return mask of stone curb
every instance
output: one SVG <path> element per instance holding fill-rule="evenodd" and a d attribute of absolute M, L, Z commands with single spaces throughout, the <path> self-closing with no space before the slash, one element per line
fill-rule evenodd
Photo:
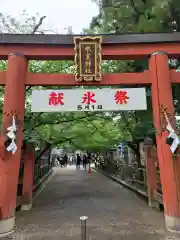
<path fill-rule="evenodd" d="M 53 172 L 53 170 L 50 171 L 43 176 L 38 182 L 37 184 L 33 186 L 33 192 L 36 192 L 40 186 L 45 182 L 43 181 L 47 181 L 46 180 Z"/>
<path fill-rule="evenodd" d="M 35 201 L 34 200 L 45 188 L 48 183 L 52 178 L 55 174 L 55 171 L 53 170 L 51 171 L 44 176 L 44 177 L 38 184 L 34 189 L 33 192 L 33 199 L 31 200 Z"/>
<path fill-rule="evenodd" d="M 118 178 L 109 174 L 108 174 L 105 172 L 99 169 L 93 168 L 93 170 L 94 170 L 101 173 L 105 176 L 118 183 L 131 190 L 136 193 L 137 193 L 142 196 L 146 198 L 148 198 L 148 195 L 144 192 L 133 186 Z"/>

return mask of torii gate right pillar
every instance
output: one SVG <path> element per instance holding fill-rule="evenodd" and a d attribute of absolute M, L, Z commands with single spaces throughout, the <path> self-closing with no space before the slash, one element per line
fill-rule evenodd
<path fill-rule="evenodd" d="M 154 125 L 157 132 L 156 136 L 158 157 L 162 187 L 164 207 L 165 220 L 166 228 L 170 231 L 176 232 L 180 232 L 180 184 L 179 180 L 180 172 L 180 157 L 174 157 L 170 150 L 170 148 L 166 143 L 166 137 L 168 136 L 168 132 L 166 130 L 163 130 L 167 125 L 163 114 L 161 114 L 162 110 L 166 108 L 166 111 L 170 117 L 173 128 L 176 129 L 176 126 L 174 110 L 172 93 L 170 77 L 170 73 L 168 63 L 168 55 L 163 52 L 159 52 L 152 54 L 149 64 L 149 70 L 151 75 L 152 83 L 152 98 L 154 118 Z"/>

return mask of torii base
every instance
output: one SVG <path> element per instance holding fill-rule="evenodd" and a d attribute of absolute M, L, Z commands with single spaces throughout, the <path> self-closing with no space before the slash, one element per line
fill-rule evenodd
<path fill-rule="evenodd" d="M 0 220 L 0 239 L 6 237 L 10 235 L 14 232 L 15 221 L 15 217 L 14 216 L 8 219 L 2 220 Z"/>
<path fill-rule="evenodd" d="M 30 211 L 32 208 L 32 204 L 23 204 L 21 207 L 21 211 Z"/>
<path fill-rule="evenodd" d="M 171 232 L 176 233 L 180 233 L 180 217 L 169 216 L 165 216 L 165 221 L 166 229 Z"/>

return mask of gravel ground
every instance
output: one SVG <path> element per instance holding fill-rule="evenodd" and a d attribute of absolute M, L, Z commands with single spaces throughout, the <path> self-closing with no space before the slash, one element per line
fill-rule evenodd
<path fill-rule="evenodd" d="M 75 240 L 80 240 L 80 216 L 84 215 L 88 216 L 87 229 L 88 240 L 166 240 L 171 239 L 175 240 L 180 238 L 164 231 L 164 220 L 163 213 L 159 213 L 149 208 L 144 200 L 140 198 L 134 193 L 128 190 L 97 172 L 90 174 L 82 170 L 76 171 L 74 167 L 67 168 L 59 168 L 55 170 L 55 174 L 44 190 L 40 193 L 34 201 L 32 210 L 28 212 L 18 212 L 16 222 L 16 232 L 10 237 L 4 239 L 31 240 L 57 240 L 55 239 L 64 240 L 72 239 Z"/>

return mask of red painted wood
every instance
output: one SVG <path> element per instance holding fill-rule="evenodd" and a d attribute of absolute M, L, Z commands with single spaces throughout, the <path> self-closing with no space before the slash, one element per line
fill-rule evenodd
<path fill-rule="evenodd" d="M 99 85 L 105 86 L 105 85 L 132 84 L 150 84 L 153 79 L 149 76 L 149 71 L 145 71 L 141 73 L 111 73 L 103 74 L 101 82 L 75 82 L 75 78 L 73 74 L 64 74 L 60 73 L 56 74 L 35 74 L 28 72 L 27 74 L 26 81 L 26 85 L 38 86 L 43 85 L 58 85 L 67 86 L 86 85 L 90 85 L 94 86 Z M 170 70 L 170 79 L 172 83 L 180 83 L 180 72 L 176 72 L 176 70 Z M 6 71 L 2 71 L 1 73 L 0 71 L 0 85 L 5 85 L 6 77 Z"/>
<path fill-rule="evenodd" d="M 34 171 L 35 155 L 34 151 L 31 146 L 27 146 L 25 150 L 24 167 L 23 185 L 23 191 L 22 196 L 23 194 L 23 200 L 22 204 L 31 204 L 32 202 L 32 193 L 33 189 Z"/>
<path fill-rule="evenodd" d="M 157 183 L 156 168 L 157 154 L 155 149 L 153 148 L 155 147 L 148 147 L 146 151 L 146 155 L 147 159 L 146 164 L 146 172 L 147 176 L 148 190 L 148 195 L 150 199 L 149 200 L 150 203 L 155 200 L 154 196 L 155 192 L 157 189 Z"/>
<path fill-rule="evenodd" d="M 6 75 L 7 71 L 0 71 L 0 85 L 5 85 L 6 77 Z"/>
<path fill-rule="evenodd" d="M 166 50 L 169 55 L 175 57 L 179 56 L 180 43 L 152 43 L 154 44 L 146 43 L 138 43 L 134 44 L 130 43 L 123 43 L 119 44 L 106 45 L 102 46 L 102 59 L 105 60 L 129 59 L 133 60 L 134 59 L 141 59 L 144 57 L 149 57 L 153 52 Z M 74 46 L 69 47 L 65 46 L 63 47 L 59 45 L 51 46 L 47 45 L 42 47 L 40 44 L 20 44 L 22 45 L 16 44 L 9 44 L 5 46 L 0 44 L 0 59 L 6 60 L 11 52 L 20 52 L 24 54 L 28 59 L 33 60 L 31 59 L 38 60 L 74 60 Z"/>
<path fill-rule="evenodd" d="M 3 110 L 2 129 L 2 134 L 5 135 L 7 127 L 9 127 L 12 123 L 12 116 L 16 114 L 18 119 L 22 122 L 19 123 L 17 135 L 17 144 L 18 148 L 17 152 L 13 155 L 12 153 L 6 153 L 4 156 L 0 155 L 0 160 L 3 164 L 1 162 L 0 166 L 4 165 L 3 170 L 4 176 L 1 180 L 0 190 L 1 196 L 3 200 L 0 207 L 0 220 L 10 217 L 14 215 L 14 211 L 16 207 L 16 201 L 18 178 L 20 162 L 21 150 L 23 135 L 23 131 L 22 133 L 23 127 L 24 114 L 25 98 L 25 90 L 24 81 L 26 77 L 27 63 L 26 59 L 22 56 L 13 55 L 9 56 L 8 63 L 8 70 L 6 74 L 6 82 L 4 102 Z M 2 184 L 3 186 L 3 190 L 5 186 L 5 192 L 1 191 Z"/>
<path fill-rule="evenodd" d="M 102 81 L 100 82 L 76 82 L 73 74 L 36 74 L 28 73 L 26 80 L 26 85 L 30 86 L 34 85 L 35 86 L 39 85 L 46 86 L 44 85 L 55 86 L 75 86 L 80 85 L 99 86 L 103 86 L 107 85 L 112 86 L 110 85 L 129 84 L 150 84 L 150 81 L 148 71 L 146 71 L 142 73 L 128 73 L 108 74 L 104 74 L 102 77 Z"/>
<path fill-rule="evenodd" d="M 164 206 L 166 216 L 180 216 L 178 196 L 180 191 L 177 180 L 177 174 L 175 170 L 179 171 L 180 169 L 178 165 L 179 159 L 174 160 L 171 151 L 170 153 L 170 148 L 166 143 L 166 138 L 169 132 L 165 131 L 161 131 L 163 127 L 166 127 L 166 123 L 160 115 L 160 108 L 161 104 L 164 108 L 167 108 L 167 112 L 174 116 L 174 110 L 170 79 L 170 73 L 168 65 L 168 57 L 164 54 L 157 54 L 159 55 L 152 56 L 150 60 L 150 67 L 151 77 L 153 78 L 152 89 L 153 115 L 154 113 L 154 125 L 158 133 L 156 139 L 157 137 L 157 143 L 158 157 L 162 187 Z M 172 125 L 175 129 L 175 123 L 173 120 Z"/>
<path fill-rule="evenodd" d="M 134 73 L 104 74 L 101 82 L 75 82 L 74 75 L 68 74 L 39 74 L 27 73 L 27 62 L 23 56 L 10 56 L 8 60 L 8 72 L 0 72 L 0 85 L 6 84 L 5 98 L 3 112 L 3 129 L 5 129 L 11 124 L 12 118 L 12 111 L 16 111 L 18 118 L 22 123 L 19 127 L 17 138 L 18 146 L 18 151 L 14 156 L 10 153 L 2 154 L 2 142 L 0 145 L 0 210 L 0 219 L 8 218 L 14 214 L 14 210 L 16 206 L 16 195 L 18 180 L 18 173 L 20 160 L 22 140 L 23 134 L 22 134 L 24 114 L 25 92 L 25 85 L 32 86 L 54 86 L 76 86 L 80 85 L 99 86 L 110 86 L 124 84 L 152 84 L 152 97 L 154 117 L 154 124 L 157 131 L 160 131 L 163 124 L 160 117 L 160 106 L 161 104 L 168 109 L 168 112 L 174 115 L 173 102 L 171 90 L 171 83 L 180 83 L 180 73 L 177 73 L 173 70 L 169 71 L 168 66 L 168 56 L 161 54 L 151 57 L 149 70 L 142 73 Z M 180 183 L 180 158 L 174 160 L 168 146 L 166 145 L 165 140 L 167 133 L 157 134 L 158 154 L 165 210 L 165 214 L 169 216 L 180 216 L 179 203 L 178 201 L 180 192 L 179 181 Z M 125 59 L 146 59 L 154 52 L 166 50 L 170 57 L 176 57 L 180 55 L 180 43 L 156 43 L 152 44 L 146 43 L 121 43 L 123 44 L 102 45 L 102 60 Z M 0 59 L 7 59 L 10 52 L 22 52 L 28 59 L 43 60 L 74 60 L 74 50 L 73 46 L 68 47 L 59 45 L 53 46 L 48 45 L 44 46 L 33 44 L 22 45 L 12 44 L 0 45 Z M 26 172 L 31 168 L 31 173 L 27 173 L 27 178 L 24 178 L 24 187 L 23 192 L 30 192 L 32 178 L 32 167 L 29 162 L 26 166 Z"/>
<path fill-rule="evenodd" d="M 175 84 L 180 83 L 180 72 L 178 72 L 175 70 L 170 70 L 170 79 L 171 83 Z"/>

